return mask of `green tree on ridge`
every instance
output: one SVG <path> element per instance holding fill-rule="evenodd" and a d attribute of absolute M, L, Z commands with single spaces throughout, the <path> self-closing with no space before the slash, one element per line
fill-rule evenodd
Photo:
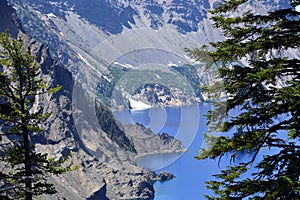
<path fill-rule="evenodd" d="M 35 112 L 30 110 L 35 101 L 35 97 L 47 93 L 54 93 L 60 89 L 60 87 L 52 88 L 46 85 L 45 81 L 40 78 L 40 66 L 36 63 L 35 58 L 31 55 L 30 48 L 25 49 L 23 40 L 20 38 L 16 39 L 12 39 L 8 33 L 1 33 L 0 38 L 0 127 L 2 131 L 0 135 L 0 198 L 5 199 L 23 199 L 30 200 L 35 196 L 43 194 L 52 194 L 56 193 L 54 185 L 48 182 L 47 178 L 49 174 L 60 174 L 72 169 L 71 165 L 61 167 L 67 158 L 57 160 L 50 158 L 45 154 L 36 152 L 35 147 L 30 140 L 30 134 L 39 134 L 42 130 L 40 127 L 41 123 L 51 115 L 48 113 L 44 114 L 40 111 Z"/>
<path fill-rule="evenodd" d="M 213 190 L 215 194 L 211 196 L 205 195 L 209 199 L 268 199 L 272 200 L 295 199 L 300 199 L 300 61 L 299 56 L 300 34 L 300 13 L 294 10 L 294 6 L 299 5 L 299 1 L 293 0 L 290 6 L 271 11 L 267 14 L 261 14 L 246 10 L 246 4 L 254 2 L 247 0 L 224 0 L 215 10 L 211 11 L 215 27 L 221 29 L 223 34 L 227 38 L 223 41 L 210 43 L 210 46 L 204 48 L 187 50 L 193 58 L 205 62 L 202 55 L 209 54 L 219 66 L 218 73 L 222 80 L 224 89 L 228 97 L 224 114 L 217 111 L 224 109 L 223 103 L 216 104 L 213 110 L 208 114 L 209 131 L 217 131 L 221 132 L 220 136 L 212 136 L 209 132 L 206 134 L 207 148 L 201 149 L 197 159 L 220 159 L 225 155 L 229 155 L 232 164 L 215 176 L 215 180 L 207 182 L 207 187 Z M 236 160 L 237 156 L 245 153 L 250 153 L 249 160 L 245 161 Z M 270 155 L 265 154 L 262 159 L 258 159 L 257 155 L 262 153 L 262 149 L 270 149 Z M 245 178 L 244 174 L 254 167 L 255 171 Z M 238 108 L 241 112 L 235 116 L 230 113 Z M 244 65 L 236 64 L 244 58 Z M 215 49 L 210 52 L 206 49 Z M 216 85 L 207 90 L 214 89 Z M 228 134 L 230 130 L 232 134 Z"/>

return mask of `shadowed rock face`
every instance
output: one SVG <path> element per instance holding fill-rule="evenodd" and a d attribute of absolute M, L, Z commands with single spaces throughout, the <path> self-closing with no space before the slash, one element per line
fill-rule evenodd
<path fill-rule="evenodd" d="M 110 2 L 106 1 L 94 1 L 84 0 L 82 1 L 74 2 L 74 8 L 75 12 L 90 22 L 107 31 L 113 34 L 121 33 L 124 25 L 127 28 L 132 28 L 130 24 L 135 24 L 134 16 L 138 16 L 138 12 L 129 5 L 120 4 L 117 6 Z"/>
<path fill-rule="evenodd" d="M 160 1 L 155 0 L 143 1 L 142 2 L 137 0 L 129 1 L 119 0 L 109 1 L 83 0 L 79 1 L 71 0 L 60 1 L 58 0 L 49 2 L 41 0 L 23 0 L 21 1 L 32 6 L 44 14 L 52 13 L 58 17 L 65 18 L 66 11 L 71 11 L 81 16 L 91 23 L 112 34 L 117 34 L 122 32 L 124 28 L 131 29 L 139 21 L 143 18 L 150 28 L 156 29 L 168 24 L 175 26 L 180 33 L 195 32 L 199 29 L 198 24 L 206 17 L 208 8 L 210 10 L 210 4 L 209 0 L 182 0 Z"/>
<path fill-rule="evenodd" d="M 92 195 L 91 197 L 86 200 L 100 200 L 98 199 L 105 200 L 109 200 L 106 196 L 107 190 L 107 186 L 105 182 L 103 186 L 103 187 Z"/>
<path fill-rule="evenodd" d="M 19 32 L 20 26 L 16 17 L 16 16 L 13 11 L 13 8 L 7 4 L 6 0 L 0 0 L 0 11 L 1 15 L 0 20 L 0 32 L 4 32 L 7 30 L 9 30 L 10 34 L 14 37 L 16 37 L 17 36 Z"/>

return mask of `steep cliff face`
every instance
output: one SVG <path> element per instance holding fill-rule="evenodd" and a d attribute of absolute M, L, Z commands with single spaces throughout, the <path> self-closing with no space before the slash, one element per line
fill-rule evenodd
<path fill-rule="evenodd" d="M 198 31 L 199 27 L 198 24 L 203 21 L 204 18 L 207 18 L 207 10 L 211 8 L 209 0 L 182 0 L 160 1 L 155 0 L 143 1 L 142 2 L 137 0 L 129 1 L 120 0 L 116 1 L 111 0 L 99 1 L 91 1 L 87 0 L 77 1 L 71 0 L 61 1 L 55 0 L 57 1 L 28 0 L 22 0 L 22 3 L 29 5 L 44 14 L 52 14 L 63 19 L 67 19 L 67 11 L 74 12 L 96 26 L 112 34 L 116 34 L 120 33 L 126 29 L 130 29 L 143 23 L 152 28 L 157 29 L 168 24 L 170 25 L 174 25 L 179 32 L 184 33 L 195 31 Z"/>
<path fill-rule="evenodd" d="M 7 2 L 5 0 L 1 0 L 0 3 L 0 11 L 1 15 L 0 22 L 1 26 L 0 27 L 0 32 L 5 32 L 6 30 L 10 30 L 11 36 L 12 34 L 15 38 L 18 34 L 21 27 L 20 28 L 18 20 L 11 6 L 8 6 Z"/>

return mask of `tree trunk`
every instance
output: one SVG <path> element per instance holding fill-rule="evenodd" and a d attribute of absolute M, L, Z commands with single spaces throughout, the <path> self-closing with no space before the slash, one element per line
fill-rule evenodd
<path fill-rule="evenodd" d="M 25 182 L 25 200 L 32 200 L 32 177 L 31 164 L 30 147 L 29 134 L 28 129 L 25 123 L 25 120 L 22 120 L 22 128 L 24 144 L 25 154 L 25 163 L 24 161 L 25 167 L 25 177 L 26 175 Z"/>

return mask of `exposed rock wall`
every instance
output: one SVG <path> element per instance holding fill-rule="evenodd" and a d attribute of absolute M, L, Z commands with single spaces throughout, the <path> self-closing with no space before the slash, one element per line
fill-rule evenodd
<path fill-rule="evenodd" d="M 15 37 L 18 35 L 19 31 L 21 28 L 19 24 L 19 21 L 16 16 L 15 12 L 14 12 L 12 7 L 7 4 L 6 0 L 0 0 L 0 11 L 1 15 L 0 20 L 0 32 L 4 32 L 7 30 L 9 30 L 11 35 L 12 35 Z"/>
<path fill-rule="evenodd" d="M 147 128 L 140 124 L 135 124 L 137 125 L 128 125 L 124 126 L 126 134 L 132 139 L 136 149 L 139 154 L 150 154 L 164 152 L 182 152 L 186 150 L 184 148 L 180 141 L 176 140 L 175 138 L 171 136 L 166 133 L 159 134 L 155 134 L 148 128 Z"/>

